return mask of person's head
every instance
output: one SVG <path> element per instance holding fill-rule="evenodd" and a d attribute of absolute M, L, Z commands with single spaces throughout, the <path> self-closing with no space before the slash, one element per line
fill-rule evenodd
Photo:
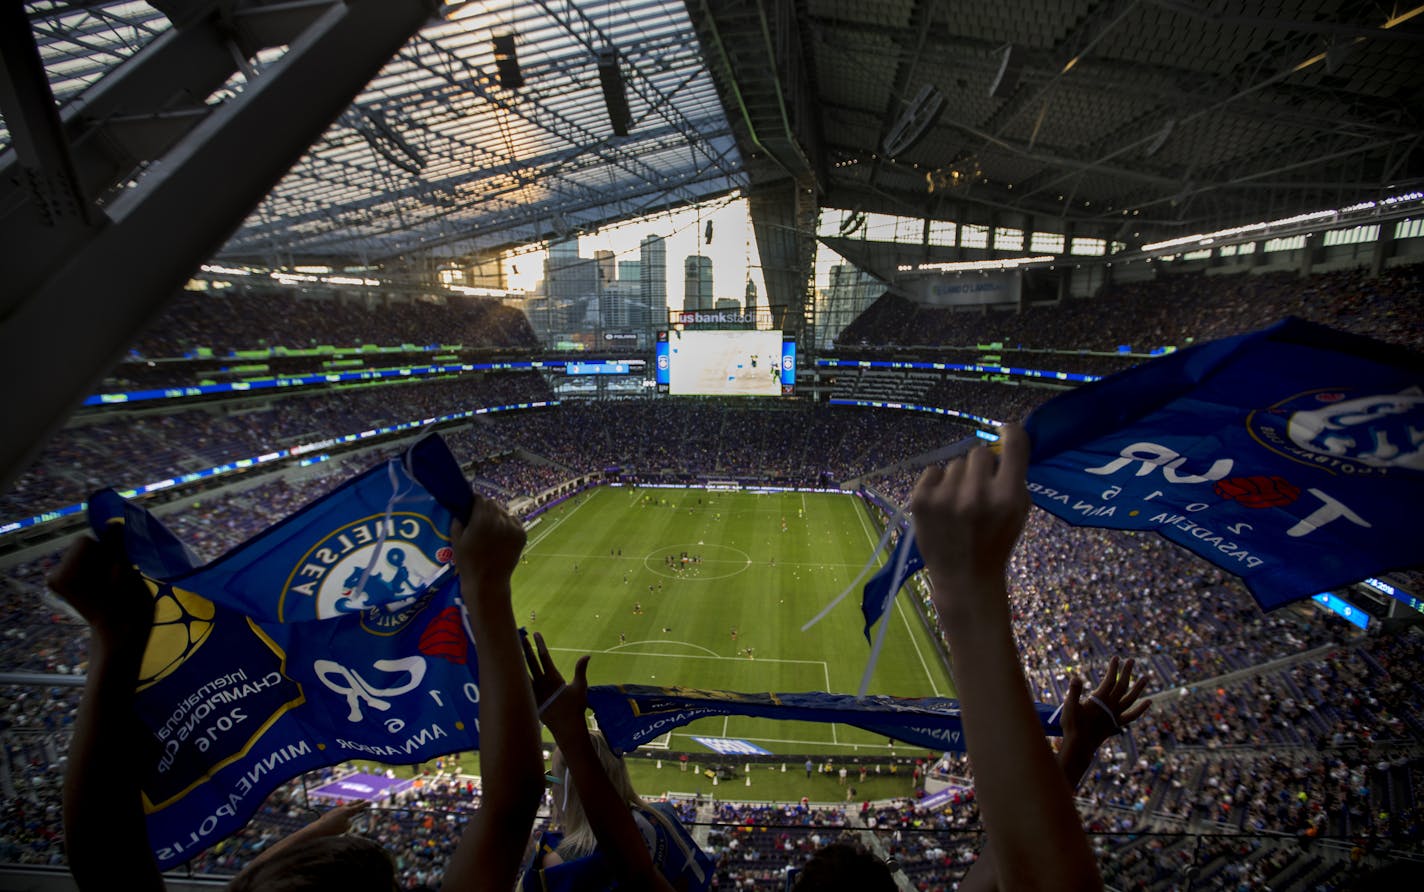
<path fill-rule="evenodd" d="M 315 838 L 292 846 L 238 876 L 227 888 L 227 892 L 320 892 L 339 888 L 345 892 L 398 892 L 394 862 L 388 853 L 378 842 L 358 836 L 339 835 Z"/>
<path fill-rule="evenodd" d="M 816 851 L 799 872 L 792 887 L 793 892 L 892 892 L 897 889 L 890 866 L 859 844 L 838 842 L 827 845 Z"/>
<path fill-rule="evenodd" d="M 576 856 L 592 852 L 596 847 L 596 841 L 577 791 L 566 768 L 561 751 L 556 749 L 551 756 L 551 774 L 560 781 L 553 791 L 554 815 L 563 829 L 564 839 L 559 853 L 570 852 Z M 622 800 L 631 806 L 642 807 L 646 805 L 636 792 L 624 760 L 613 752 L 601 732 L 590 730 L 589 735 L 604 771 Z"/>

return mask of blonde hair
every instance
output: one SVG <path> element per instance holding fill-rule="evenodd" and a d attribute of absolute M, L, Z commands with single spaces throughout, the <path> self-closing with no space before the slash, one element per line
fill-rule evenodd
<path fill-rule="evenodd" d="M 560 822 L 564 836 L 556 851 L 557 855 L 565 861 L 591 855 L 597 847 L 596 837 L 588 819 L 577 790 L 566 770 L 563 780 L 563 790 L 555 793 L 556 804 L 561 801 Z M 612 783 L 620 799 L 630 807 L 661 823 L 676 843 L 686 851 L 680 833 L 682 828 L 674 827 L 671 819 L 639 796 L 634 788 L 625 761 L 613 752 L 600 731 L 590 731 L 589 735 L 606 775 Z"/>

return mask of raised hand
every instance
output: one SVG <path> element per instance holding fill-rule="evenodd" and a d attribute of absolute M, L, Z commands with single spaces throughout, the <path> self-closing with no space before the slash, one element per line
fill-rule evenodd
<path fill-rule="evenodd" d="M 541 634 L 536 632 L 534 636 L 535 645 L 532 649 L 527 638 L 522 639 L 525 660 L 529 670 L 535 699 L 539 706 L 539 717 L 557 736 L 560 730 L 569 727 L 569 723 L 575 722 L 581 727 L 586 727 L 584 718 L 588 685 L 586 674 L 590 656 L 584 654 L 576 663 L 573 682 L 567 682 L 554 663 Z"/>
<path fill-rule="evenodd" d="M 923 471 L 911 498 L 914 528 L 919 546 L 934 584 L 934 598 L 942 616 L 962 607 L 973 607 L 972 598 L 989 587 L 1001 593 L 1006 563 L 1025 521 L 1030 501 L 1025 483 L 1030 441 L 1019 425 L 1005 425 L 1000 429 L 1002 449 L 998 459 L 989 448 L 980 447 L 943 467 L 932 466 Z"/>
<path fill-rule="evenodd" d="M 369 808 L 371 804 L 369 800 L 357 800 L 347 803 L 339 804 L 323 813 L 308 826 L 313 827 L 317 835 L 339 835 L 350 830 L 354 820 Z"/>
<path fill-rule="evenodd" d="M 154 601 L 146 583 L 129 562 L 122 549 L 120 531 L 114 528 L 102 542 L 86 536 L 75 541 L 46 581 L 49 587 L 79 612 L 100 639 L 107 641 L 131 641 L 141 647 L 146 641 L 154 619 Z"/>
<path fill-rule="evenodd" d="M 469 522 L 463 524 L 458 518 L 452 519 L 451 538 L 462 586 L 478 585 L 488 582 L 507 582 L 516 567 L 527 537 L 523 525 L 498 503 L 490 499 L 476 495 Z"/>
<path fill-rule="evenodd" d="M 1114 655 L 1098 687 L 1085 698 L 1081 695 L 1085 686 L 1081 677 L 1075 677 L 1071 680 L 1061 719 L 1064 735 L 1064 747 L 1080 747 L 1089 752 L 1095 751 L 1110 737 L 1122 731 L 1150 708 L 1152 701 L 1139 699 L 1147 683 L 1145 676 L 1132 683 L 1134 660 L 1128 659 L 1120 665 L 1118 657 Z"/>

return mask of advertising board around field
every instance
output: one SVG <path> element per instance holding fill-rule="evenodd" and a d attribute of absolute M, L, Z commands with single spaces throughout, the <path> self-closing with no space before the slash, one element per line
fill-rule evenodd
<path fill-rule="evenodd" d="M 713 751 L 723 755 L 770 755 L 772 752 L 746 740 L 733 738 L 693 736 L 693 740 Z"/>
<path fill-rule="evenodd" d="M 337 800 L 379 800 L 386 799 L 412 786 L 414 781 L 410 779 L 388 778 L 383 776 L 364 773 L 354 773 L 322 785 L 309 791 L 309 796 Z"/>

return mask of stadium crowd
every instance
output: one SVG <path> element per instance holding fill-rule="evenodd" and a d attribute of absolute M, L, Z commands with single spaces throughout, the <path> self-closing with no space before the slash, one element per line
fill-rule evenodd
<path fill-rule="evenodd" d="M 1340 329 L 1415 348 L 1424 347 L 1424 326 L 1418 312 L 1418 294 L 1424 286 L 1424 263 L 1391 267 L 1375 278 L 1362 269 L 1339 270 L 1302 277 L 1293 272 L 1237 273 L 1220 275 L 1163 273 L 1148 281 L 1109 285 L 1091 299 L 1075 299 L 1051 306 L 1029 306 L 1018 312 L 963 312 L 921 305 L 888 293 L 852 322 L 837 338 L 838 345 L 910 346 L 947 345 L 962 347 L 999 341 L 1007 348 L 1114 351 L 1126 344 L 1137 352 L 1213 339 L 1264 327 L 1291 315 Z"/>
<path fill-rule="evenodd" d="M 1365 850 L 1418 843 L 1424 782 L 1424 646 L 1417 635 L 1367 636 L 1324 614 L 1287 610 L 1264 615 L 1226 575 L 1156 537 L 1076 528 L 1034 511 L 1008 564 L 1015 640 L 1036 698 L 1059 703 L 1072 676 L 1099 677 L 1112 656 L 1135 657 L 1157 699 L 1149 715 L 1106 745 L 1077 793 L 1108 882 L 1120 888 L 1157 888 L 1195 866 L 1195 888 L 1336 888 L 1359 864 L 1298 845 L 1320 837 L 1346 838 Z M 649 400 L 592 404 L 488 418 L 451 436 L 456 452 L 481 488 L 500 497 L 532 496 L 577 475 L 623 468 L 641 475 L 690 473 L 829 485 L 911 459 L 965 433 L 940 419 L 900 413 Z M 1113 349 L 1117 343 L 1150 344 L 1191 330 L 1201 339 L 1264 324 L 1286 311 L 1419 347 L 1419 317 L 1408 302 L 1419 286 L 1420 267 L 1404 267 L 1368 283 L 1353 273 L 1172 278 L 1147 286 L 1115 286 L 1089 309 L 1067 306 L 1006 317 L 924 311 L 907 317 L 887 297 L 857 322 L 860 340 L 976 342 L 993 337 L 1034 347 Z M 547 398 L 548 389 L 536 375 L 501 374 L 423 385 L 284 399 L 251 414 L 220 415 L 201 410 L 72 426 L 4 499 L 6 514 L 31 513 L 81 498 L 95 485 L 152 479 L 314 438 L 504 401 Z M 923 810 L 911 799 L 866 810 L 720 804 L 707 819 L 721 887 L 779 889 L 787 867 L 847 831 L 869 827 L 918 889 L 949 888 L 973 864 L 983 824 L 972 795 L 939 810 Z M 6 785 L 0 848 L 10 861 L 60 863 L 59 780 L 77 703 L 77 688 L 7 689 L 3 722 Z M 474 778 L 432 777 L 369 815 L 369 830 L 392 852 L 404 887 L 434 886 L 480 796 Z M 7 669 L 72 674 L 84 669 L 83 625 L 55 599 L 39 600 L 54 556 L 11 566 L 3 580 L 5 625 L 0 661 Z M 336 461 L 308 480 L 273 479 L 247 491 L 186 504 L 167 519 L 202 557 L 213 557 L 350 475 L 355 463 Z M 306 804 L 289 784 L 243 833 L 201 856 L 192 869 L 229 873 L 300 823 Z M 246 327 L 252 305 L 206 295 L 175 310 L 174 328 L 145 349 L 183 351 L 198 343 L 184 333 L 231 325 L 228 344 L 276 343 Z M 1046 391 L 945 379 L 925 395 L 935 403 L 1004 419 L 1022 416 Z M 916 472 L 898 471 L 869 481 L 897 505 L 907 503 Z M 314 302 L 321 344 L 349 336 L 339 312 Z M 947 757 L 942 772 L 972 782 L 974 770 L 962 757 Z M 1184 826 L 1240 835 L 1185 843 Z M 392 314 L 418 322 L 427 308 L 414 303 Z M 996 334 L 985 321 L 1012 325 Z"/>
<path fill-rule="evenodd" d="M 0 515 L 8 519 L 32 515 L 81 501 L 99 487 L 128 488 L 261 455 L 277 449 L 323 443 L 337 437 L 478 408 L 550 399 L 551 395 L 542 378 L 532 371 L 465 375 L 453 380 L 342 389 L 244 405 L 227 411 L 198 408 L 167 414 L 95 415 L 92 423 L 70 425 L 54 437 L 36 460 L 0 498 Z"/>
<path fill-rule="evenodd" d="M 221 356 L 233 351 L 274 347 L 303 348 L 323 345 L 354 347 L 366 344 L 385 346 L 442 344 L 472 347 L 534 348 L 539 345 L 525 313 L 494 300 L 454 297 L 431 299 L 314 297 L 294 291 L 236 288 L 218 291 L 182 292 L 168 303 L 161 315 L 135 343 L 131 352 L 142 358 L 177 358 L 204 347 Z"/>

